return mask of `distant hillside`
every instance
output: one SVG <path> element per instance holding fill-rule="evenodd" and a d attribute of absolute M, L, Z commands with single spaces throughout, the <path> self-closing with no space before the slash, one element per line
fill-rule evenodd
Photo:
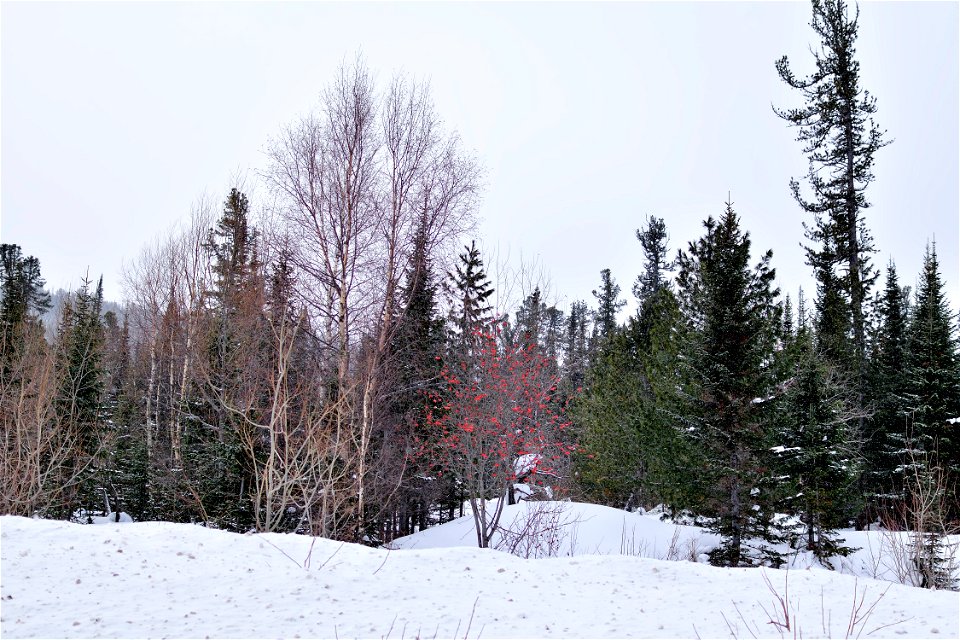
<path fill-rule="evenodd" d="M 45 329 L 45 334 L 48 340 L 52 341 L 56 334 L 57 325 L 62 311 L 63 306 L 70 297 L 73 292 L 61 288 L 51 293 L 51 307 L 42 317 Z M 102 313 L 112 311 L 117 315 L 118 321 L 122 321 L 124 314 L 123 307 L 118 303 L 112 301 L 104 300 L 102 306 Z"/>

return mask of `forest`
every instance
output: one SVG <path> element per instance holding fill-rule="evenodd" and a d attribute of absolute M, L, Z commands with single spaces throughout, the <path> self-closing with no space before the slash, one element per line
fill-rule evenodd
<path fill-rule="evenodd" d="M 925 247 L 921 274 L 899 274 L 893 261 L 878 266 L 868 218 L 874 159 L 893 139 L 874 119 L 879 105 L 861 83 L 855 49 L 858 11 L 841 0 L 812 0 L 812 74 L 798 77 L 786 56 L 771 68 L 792 91 L 796 102 L 774 107 L 809 162 L 806 176 L 783 178 L 804 221 L 806 264 L 780 267 L 812 271 L 816 291 L 782 292 L 775 287 L 775 256 L 752 242 L 732 202 L 705 217 L 701 236 L 683 248 L 669 246 L 669 220 L 647 214 L 635 228 L 639 275 L 625 293 L 609 268 L 600 272 L 593 298 L 559 308 L 529 276 L 516 308 L 500 308 L 488 261 L 472 238 L 484 168 L 436 112 L 427 84 L 401 74 L 380 83 L 361 57 L 343 65 L 320 93 L 320 108 L 281 127 L 268 144 L 267 195 L 253 203 L 238 183 L 217 202 L 200 202 L 178 228 L 147 245 L 125 268 L 121 307 L 105 311 L 102 279 L 86 278 L 45 327 L 52 300 L 31 247 L 0 244 L 0 513 L 79 521 L 121 511 L 136 519 L 187 522 L 233 531 L 294 532 L 375 546 L 472 513 L 478 547 L 488 546 L 504 507 L 519 500 L 572 499 L 629 510 L 661 506 L 705 525 L 723 539 L 709 557 L 718 566 L 781 565 L 778 543 L 812 551 L 825 562 L 848 552 L 837 530 L 877 526 L 917 532 L 916 561 L 928 587 L 957 587 L 942 541 L 960 529 L 960 376 L 956 315 L 947 301 L 935 241 Z M 624 319 L 625 296 L 636 298 L 636 311 Z"/>

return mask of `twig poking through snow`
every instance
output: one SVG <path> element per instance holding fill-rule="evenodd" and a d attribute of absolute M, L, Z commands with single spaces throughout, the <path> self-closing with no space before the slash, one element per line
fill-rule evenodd
<path fill-rule="evenodd" d="M 859 597 L 859 602 L 857 598 L 857 582 L 855 578 L 854 585 L 854 599 L 851 608 L 850 616 L 847 629 L 846 638 L 850 638 L 852 633 L 856 631 L 855 638 L 859 638 L 867 621 L 876 607 L 886 594 L 890 587 L 883 591 L 877 599 L 871 604 L 867 610 L 861 613 L 866 596 L 867 588 L 865 587 Z M 899 623 L 891 623 L 891 625 Z"/>
<path fill-rule="evenodd" d="M 464 640 L 468 640 L 469 632 L 471 627 L 479 597 L 479 594 L 474 602 L 466 631 L 464 636 Z"/>
<path fill-rule="evenodd" d="M 739 608 L 739 607 L 735 601 L 733 601 L 734 607 L 737 612 L 739 617 L 744 624 L 747 630 L 754 639 L 758 638 L 758 635 L 750 627 L 749 623 Z M 756 628 L 756 623 L 754 625 Z M 759 632 L 759 629 L 756 631 Z"/>
<path fill-rule="evenodd" d="M 260 540 L 266 542 L 279 551 L 285 556 L 289 559 L 297 566 L 301 568 L 306 568 L 301 565 L 298 561 L 284 551 L 280 547 L 266 539 L 261 537 Z"/>
<path fill-rule="evenodd" d="M 322 570 L 340 551 L 343 547 L 345 543 L 343 541 L 332 554 L 318 567 Z"/>
<path fill-rule="evenodd" d="M 383 561 L 378 568 L 374 571 L 372 575 L 376 575 L 383 567 L 386 563 L 390 555 L 391 549 L 387 547 L 387 553 L 385 556 Z"/>
<path fill-rule="evenodd" d="M 395 614 L 395 615 L 388 630 L 386 635 L 383 638 L 383 640 L 387 640 L 389 637 L 395 624 L 398 614 Z"/>

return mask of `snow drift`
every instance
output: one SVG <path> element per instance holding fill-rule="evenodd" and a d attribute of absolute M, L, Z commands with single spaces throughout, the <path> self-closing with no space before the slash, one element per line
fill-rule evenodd
<path fill-rule="evenodd" d="M 563 511 L 579 523 L 572 541 L 566 526 L 566 549 L 586 554 L 562 557 L 563 544 L 550 546 L 557 557 L 527 559 L 494 550 L 472 549 L 468 517 L 397 542 L 397 549 L 376 549 L 295 535 L 240 535 L 191 525 L 154 522 L 89 526 L 6 516 L 1 518 L 0 629 L 3 637 L 181 637 L 498 638 L 565 637 L 769 637 L 951 638 L 959 635 L 957 593 L 935 592 L 822 570 L 721 569 L 689 561 L 666 561 L 631 553 L 625 530 L 632 532 L 632 548 L 667 553 L 676 528 L 659 520 L 590 505 L 568 505 Z M 503 524 L 509 525 L 529 504 L 509 508 Z M 694 526 L 677 535 L 710 543 Z M 791 629 L 778 627 L 784 606 L 791 616 Z"/>

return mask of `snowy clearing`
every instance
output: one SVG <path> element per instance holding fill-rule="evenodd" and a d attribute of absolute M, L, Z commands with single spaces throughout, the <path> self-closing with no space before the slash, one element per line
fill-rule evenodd
<path fill-rule="evenodd" d="M 653 518 L 592 505 L 530 502 L 506 509 L 503 524 L 520 527 L 519 513 L 562 505 L 541 521 L 563 522 L 555 542 L 528 549 L 531 553 L 581 556 L 527 559 L 499 551 L 475 549 L 470 517 L 396 541 L 393 551 L 293 535 L 240 535 L 191 525 L 153 522 L 91 526 L 5 516 L 0 519 L 2 543 L 0 631 L 3 637 L 181 637 L 258 638 L 274 637 L 387 638 L 677 637 L 764 637 L 957 638 L 960 603 L 955 592 L 936 592 L 820 569 L 722 569 L 682 559 L 709 548 L 713 539 L 695 527 L 676 527 Z M 791 623 L 789 631 L 771 623 L 785 621 L 777 594 L 784 596 Z M 678 561 L 655 559 L 677 553 Z"/>

